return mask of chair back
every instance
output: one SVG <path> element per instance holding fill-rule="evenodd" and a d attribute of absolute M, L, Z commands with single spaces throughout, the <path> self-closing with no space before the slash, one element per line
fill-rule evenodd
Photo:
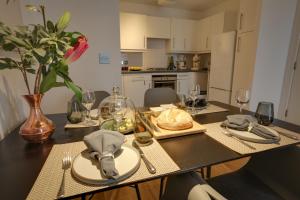
<path fill-rule="evenodd" d="M 159 106 L 162 104 L 169 104 L 178 102 L 178 98 L 176 93 L 173 89 L 169 88 L 151 88 L 146 91 L 144 97 L 144 106 L 147 107 L 152 107 Z"/>

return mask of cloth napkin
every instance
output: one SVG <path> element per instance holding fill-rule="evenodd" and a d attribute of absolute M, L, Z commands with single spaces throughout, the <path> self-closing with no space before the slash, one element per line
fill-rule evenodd
<path fill-rule="evenodd" d="M 100 170 L 102 174 L 103 175 L 107 178 L 111 178 L 114 179 L 118 178 L 119 174 L 117 169 L 115 168 L 114 155 L 118 150 L 120 150 L 122 145 L 125 141 L 125 136 L 119 133 L 120 132 L 105 130 L 101 130 L 94 132 L 86 136 L 85 136 L 83 140 L 87 147 L 90 152 L 90 156 L 95 159 L 99 161 L 100 165 Z"/>
<path fill-rule="evenodd" d="M 226 127 L 237 130 L 242 131 L 247 131 L 250 123 L 253 122 L 255 122 L 255 120 L 252 116 L 248 115 L 228 115 L 226 120 L 221 124 L 222 127 Z"/>
<path fill-rule="evenodd" d="M 274 143 L 276 143 L 280 141 L 280 137 L 277 135 L 276 135 L 272 132 L 266 128 L 258 124 L 255 123 L 251 126 L 253 126 L 250 131 L 250 132 L 255 134 L 266 139 L 273 140 Z"/>

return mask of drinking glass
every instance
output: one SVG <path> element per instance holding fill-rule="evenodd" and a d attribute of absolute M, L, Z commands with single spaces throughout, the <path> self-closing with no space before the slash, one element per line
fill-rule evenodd
<path fill-rule="evenodd" d="M 186 103 L 186 98 L 185 94 L 178 94 L 179 101 L 178 106 L 183 109 L 186 107 L 185 101 Z"/>
<path fill-rule="evenodd" d="M 84 91 L 82 98 L 82 104 L 87 110 L 87 115 L 86 122 L 85 120 L 86 125 L 91 126 L 95 124 L 92 120 L 91 117 L 90 113 L 91 109 L 94 104 L 96 99 L 95 96 L 94 92 L 89 90 L 85 92 Z"/>
<path fill-rule="evenodd" d="M 70 123 L 75 124 L 81 122 L 83 119 L 83 110 L 80 103 L 78 101 L 74 100 L 73 101 L 69 101 L 68 103 L 67 112 L 67 118 Z"/>
<path fill-rule="evenodd" d="M 250 91 L 247 89 L 239 89 L 236 94 L 236 101 L 239 106 L 240 110 L 240 113 L 242 113 L 242 110 L 245 105 L 249 103 L 250 99 Z"/>
<path fill-rule="evenodd" d="M 274 118 L 274 107 L 273 103 L 269 102 L 259 102 L 255 115 L 255 116 L 257 119 L 259 124 L 267 126 L 271 124 L 273 122 Z"/>
<path fill-rule="evenodd" d="M 190 92 L 190 98 L 191 98 L 193 102 L 192 107 L 192 114 L 195 114 L 195 100 L 197 99 L 198 95 L 198 91 L 196 89 L 192 89 Z"/>

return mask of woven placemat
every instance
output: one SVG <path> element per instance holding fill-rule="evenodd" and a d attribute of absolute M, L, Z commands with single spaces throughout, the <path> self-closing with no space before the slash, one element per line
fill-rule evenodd
<path fill-rule="evenodd" d="M 281 139 L 279 143 L 280 144 L 263 144 L 250 142 L 244 141 L 247 143 L 256 148 L 256 150 L 251 149 L 245 145 L 236 140 L 235 139 L 224 134 L 224 130 L 220 127 L 221 123 L 219 122 L 220 123 L 205 124 L 206 129 L 208 130 L 204 133 L 206 134 L 220 143 L 234 151 L 240 154 L 249 154 L 253 153 L 267 150 L 296 143 L 299 143 L 300 141 L 294 140 L 289 138 L 282 135 L 280 135 Z M 290 134 L 294 134 L 299 136 L 299 134 L 290 131 L 282 128 L 280 128 L 281 133 L 282 132 L 287 132 Z M 279 128 L 280 127 L 271 127 L 275 130 Z"/>
<path fill-rule="evenodd" d="M 62 177 L 63 171 L 61 166 L 62 164 L 62 159 L 64 155 L 64 152 L 70 152 L 73 158 L 82 151 L 87 148 L 83 142 L 77 142 L 75 143 L 71 143 L 59 145 L 54 145 L 43 167 L 30 192 L 26 199 L 31 200 L 40 200 L 55 199 L 59 188 Z M 143 161 L 138 171 L 133 175 L 129 178 L 121 182 L 114 184 L 115 185 L 123 183 L 128 183 L 156 176 L 173 172 L 179 170 L 179 168 L 173 160 L 169 156 L 155 139 L 152 145 L 144 147 L 141 147 L 146 156 L 152 164 L 156 167 L 157 173 L 153 175 L 149 173 Z M 108 187 L 109 186 L 94 186 L 88 185 L 81 183 L 72 177 L 71 170 L 66 170 L 66 180 L 65 195 L 66 197 L 97 190 Z M 128 145 L 131 145 L 132 141 L 134 138 L 133 134 L 128 136 L 126 136 Z"/>
<path fill-rule="evenodd" d="M 219 112 L 223 112 L 228 111 L 227 109 L 211 104 L 209 104 L 205 109 L 201 110 L 196 110 L 194 115 L 206 114 Z"/>

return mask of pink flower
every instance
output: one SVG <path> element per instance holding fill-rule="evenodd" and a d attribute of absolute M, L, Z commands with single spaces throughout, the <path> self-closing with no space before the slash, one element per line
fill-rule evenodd
<path fill-rule="evenodd" d="M 77 43 L 72 48 L 68 49 L 64 56 L 65 62 L 67 64 L 69 64 L 76 61 L 78 59 L 79 59 L 82 54 L 86 51 L 89 46 L 87 42 L 87 39 L 83 36 L 81 36 L 77 38 Z"/>

